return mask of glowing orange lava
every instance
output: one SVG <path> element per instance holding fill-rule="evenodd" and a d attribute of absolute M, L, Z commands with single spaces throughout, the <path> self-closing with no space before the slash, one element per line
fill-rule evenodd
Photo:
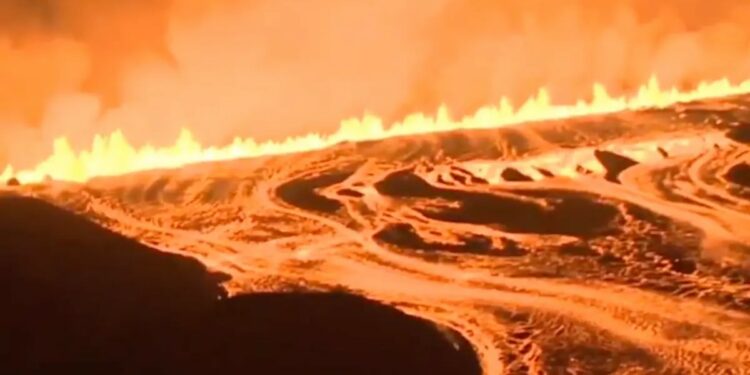
<path fill-rule="evenodd" d="M 473 114 L 455 121 L 443 105 L 434 117 L 419 113 L 408 116 L 401 122 L 385 127 L 381 119 L 369 114 L 362 117 L 343 121 L 338 131 L 330 135 L 312 134 L 289 138 L 280 142 L 271 141 L 260 143 L 251 138 L 244 139 L 236 138 L 231 144 L 220 147 L 205 147 L 195 140 L 189 130 L 183 130 L 173 146 L 158 148 L 147 146 L 137 148 L 130 144 L 122 131 L 118 130 L 107 136 L 95 136 L 90 150 L 75 151 L 64 137 L 54 142 L 52 155 L 32 169 L 15 172 L 11 166 L 7 166 L 0 175 L 0 182 L 15 176 L 24 183 L 41 181 L 47 176 L 61 181 L 84 182 L 94 177 L 119 175 L 144 170 L 163 168 L 174 168 L 198 162 L 225 160 L 306 151 L 324 148 L 343 141 L 357 141 L 381 139 L 389 137 L 464 129 L 493 128 L 529 122 L 577 117 L 651 108 L 660 108 L 684 102 L 750 93 L 750 80 L 737 84 L 732 84 L 726 79 L 710 82 L 703 82 L 691 91 L 680 91 L 674 88 L 666 90 L 661 88 L 656 77 L 652 79 L 631 97 L 611 97 L 602 85 L 596 83 L 593 88 L 593 99 L 589 101 L 579 101 L 573 105 L 558 105 L 551 102 L 549 92 L 544 88 L 518 108 L 514 107 L 506 97 L 499 104 L 482 107 Z"/>

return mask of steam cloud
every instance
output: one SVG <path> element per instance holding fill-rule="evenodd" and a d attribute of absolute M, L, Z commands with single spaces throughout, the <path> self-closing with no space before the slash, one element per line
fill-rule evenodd
<path fill-rule="evenodd" d="M 555 100 L 566 101 L 589 95 L 592 82 L 603 82 L 616 93 L 631 90 L 655 72 L 664 84 L 689 85 L 704 79 L 750 79 L 750 2 L 730 0 L 562 0 L 365 0 L 361 1 L 223 0 L 208 6 L 201 0 L 5 0 L 0 3 L 0 166 L 9 161 L 24 167 L 46 156 L 53 138 L 65 135 L 78 147 L 87 146 L 93 134 L 121 128 L 134 143 L 164 144 L 173 141 L 181 127 L 188 127 L 205 143 L 225 142 L 235 135 L 264 139 L 335 130 L 340 120 L 370 111 L 393 121 L 412 111 L 432 111 L 445 102 L 456 115 L 466 114 L 505 95 L 520 102 L 542 86 L 549 87 Z"/>

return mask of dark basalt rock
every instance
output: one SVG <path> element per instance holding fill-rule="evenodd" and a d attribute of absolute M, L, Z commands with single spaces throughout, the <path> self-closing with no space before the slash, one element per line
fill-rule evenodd
<path fill-rule="evenodd" d="M 746 163 L 742 163 L 733 166 L 726 172 L 725 178 L 729 181 L 733 183 L 747 187 L 750 187 L 750 164 Z"/>
<path fill-rule="evenodd" d="M 421 238 L 412 225 L 407 223 L 396 223 L 394 224 L 389 224 L 374 235 L 375 240 L 405 248 L 426 250 L 429 249 L 429 244 Z"/>
<path fill-rule="evenodd" d="M 460 339 L 456 342 L 458 350 L 431 323 L 411 317 L 391 307 L 349 294 L 337 293 L 309 293 L 287 294 L 273 293 L 239 296 L 218 304 L 214 310 L 202 320 L 184 341 L 186 345 L 183 366 L 178 366 L 173 373 L 232 374 L 248 373 L 275 374 L 480 374 L 481 370 L 468 343 Z"/>
<path fill-rule="evenodd" d="M 3 299 L 0 314 L 0 373 L 7 374 L 70 371 L 80 373 L 100 367 L 118 373 L 126 367 L 134 369 L 152 360 L 167 356 L 173 351 L 164 339 L 182 330 L 188 322 L 210 307 L 226 294 L 219 284 L 222 276 L 209 273 L 202 264 L 191 258 L 159 252 L 106 230 L 87 220 L 42 201 L 12 196 L 0 197 L 0 293 Z"/>
<path fill-rule="evenodd" d="M 209 272 L 202 264 L 191 258 L 160 252 L 104 229 L 90 221 L 42 201 L 14 196 L 0 196 L 0 295 L 4 299 L 0 311 L 0 374 L 52 373 L 161 374 L 238 374 L 327 373 L 388 374 L 478 374 L 482 371 L 469 344 L 460 338 L 449 341 L 432 323 L 409 316 L 394 308 L 356 296 L 340 293 L 300 293 L 251 295 L 228 298 L 220 285 L 228 276 Z"/>
<path fill-rule="evenodd" d="M 742 123 L 730 129 L 727 133 L 727 137 L 741 143 L 750 143 L 750 123 Z"/>
<path fill-rule="evenodd" d="M 479 235 L 472 235 L 461 237 L 462 244 L 431 242 L 424 239 L 410 223 L 393 223 L 387 225 L 373 236 L 375 240 L 405 249 L 426 251 L 430 252 L 439 251 L 463 253 L 487 254 L 494 251 L 492 240 L 487 237 Z"/>
<path fill-rule="evenodd" d="M 334 171 L 315 176 L 295 179 L 284 183 L 277 188 L 276 192 L 279 197 L 289 204 L 306 210 L 323 212 L 332 214 L 343 207 L 343 204 L 337 200 L 326 197 L 318 193 L 317 190 L 342 182 L 351 176 L 352 172 L 348 171 Z"/>
<path fill-rule="evenodd" d="M 440 196 L 440 190 L 433 186 L 423 179 L 415 174 L 410 170 L 402 170 L 391 173 L 382 180 L 377 182 L 374 186 L 379 193 L 387 196 L 396 197 L 412 197 L 432 198 Z"/>
<path fill-rule="evenodd" d="M 625 170 L 639 163 L 627 157 L 608 151 L 595 150 L 594 155 L 600 163 L 604 166 L 607 172 L 604 178 L 611 182 L 619 183 L 619 175 Z"/>
<path fill-rule="evenodd" d="M 6 183 L 7 186 L 12 186 L 10 187 L 16 186 L 20 186 L 21 184 L 19 180 L 17 178 L 13 177 L 14 178 L 10 178 Z"/>
<path fill-rule="evenodd" d="M 673 271 L 684 274 L 691 274 L 697 271 L 697 265 L 695 261 L 691 259 L 686 259 L 680 258 L 675 260 L 670 263 L 670 267 Z"/>
<path fill-rule="evenodd" d="M 529 182 L 533 181 L 533 179 L 514 168 L 509 167 L 505 168 L 501 174 L 501 176 L 505 181 L 514 182 Z"/>
<path fill-rule="evenodd" d="M 586 237 L 593 237 L 617 233 L 618 229 L 613 223 L 620 213 L 613 205 L 598 201 L 591 195 L 558 191 L 524 191 L 516 190 L 511 194 L 483 193 L 436 187 L 408 170 L 392 172 L 374 185 L 379 193 L 387 196 L 401 198 L 437 198 L 458 203 L 453 205 L 435 206 L 428 209 L 414 208 L 421 214 L 431 219 L 442 221 L 497 226 L 508 232 L 517 233 L 558 234 Z M 523 199 L 525 195 L 547 200 L 549 204 L 543 205 Z"/>
<path fill-rule="evenodd" d="M 536 168 L 536 170 L 542 174 L 544 176 L 550 178 L 555 177 L 553 173 L 550 171 L 546 169 L 542 168 Z"/>

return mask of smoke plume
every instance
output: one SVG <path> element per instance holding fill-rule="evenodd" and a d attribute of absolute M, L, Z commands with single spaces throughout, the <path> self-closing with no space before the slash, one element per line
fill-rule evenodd
<path fill-rule="evenodd" d="M 0 166 L 8 161 L 25 166 L 49 154 L 52 138 L 65 135 L 78 147 L 87 146 L 93 134 L 122 129 L 134 143 L 166 144 L 174 139 L 182 126 L 190 129 L 205 143 L 224 142 L 236 135 L 264 139 L 335 130 L 340 119 L 372 112 L 392 121 L 414 111 L 432 112 L 443 102 L 457 115 L 467 114 L 482 105 L 495 103 L 504 94 L 519 102 L 546 85 L 555 99 L 563 102 L 589 95 L 592 82 L 602 82 L 615 93 L 625 93 L 655 73 L 664 84 L 689 86 L 701 80 L 722 78 L 750 79 L 750 3 L 732 0 L 472 0 L 365 0 L 361 1 L 225 0 L 210 3 L 198 0 L 5 0 L 0 3 Z"/>

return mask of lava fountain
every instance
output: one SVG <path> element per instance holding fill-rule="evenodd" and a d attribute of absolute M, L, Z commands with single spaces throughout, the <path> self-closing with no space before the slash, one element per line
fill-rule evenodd
<path fill-rule="evenodd" d="M 734 96 L 750 93 L 750 80 L 735 84 L 726 79 L 709 82 L 702 82 L 693 90 L 681 91 L 676 88 L 662 89 L 656 77 L 652 77 L 647 84 L 643 85 L 633 97 L 611 97 L 602 84 L 593 85 L 593 99 L 589 101 L 579 100 L 573 105 L 553 104 L 547 90 L 542 87 L 536 95 L 517 107 L 513 106 L 508 98 L 503 98 L 498 105 L 488 105 L 477 110 L 475 114 L 456 120 L 452 118 L 447 108 L 443 105 L 434 117 L 419 113 L 407 116 L 403 121 L 386 127 L 378 116 L 366 115 L 360 119 L 349 119 L 342 122 L 338 131 L 332 134 L 309 134 L 278 141 L 259 143 L 252 139 L 235 138 L 231 144 L 222 146 L 205 146 L 195 139 L 189 129 L 183 129 L 174 145 L 168 147 L 134 146 L 129 143 L 123 130 L 118 130 L 109 135 L 96 135 L 89 150 L 74 150 L 64 137 L 55 140 L 52 155 L 30 170 L 14 171 L 13 166 L 6 166 L 0 177 L 3 182 L 14 176 L 25 183 L 40 182 L 46 177 L 63 181 L 84 182 L 94 177 L 120 175 L 144 170 L 179 167 L 199 162 L 216 161 L 317 150 L 343 142 L 355 142 L 447 131 L 494 128 L 531 122 L 608 114 L 616 112 L 660 108 L 693 101 Z"/>

